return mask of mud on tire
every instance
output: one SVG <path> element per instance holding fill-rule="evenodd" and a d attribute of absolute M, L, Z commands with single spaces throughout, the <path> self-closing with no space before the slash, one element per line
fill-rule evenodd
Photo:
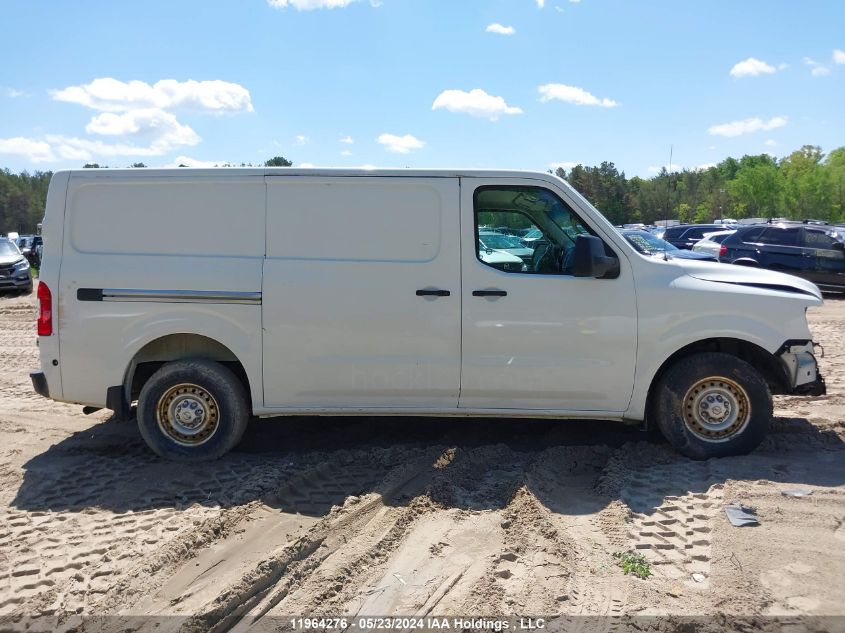
<path fill-rule="evenodd" d="M 217 459 L 236 446 L 244 433 L 249 417 L 249 410 L 246 391 L 234 373 L 224 366 L 212 361 L 199 359 L 168 362 L 148 379 L 138 397 L 137 419 L 140 433 L 150 448 L 161 457 L 182 462 L 204 461 Z"/>
<path fill-rule="evenodd" d="M 773 411 L 771 394 L 766 382 L 759 372 L 746 362 L 729 354 L 710 352 L 694 354 L 678 361 L 667 370 L 656 386 L 653 410 L 657 426 L 666 439 L 683 455 L 695 459 L 746 454 L 758 446 L 767 434 Z"/>

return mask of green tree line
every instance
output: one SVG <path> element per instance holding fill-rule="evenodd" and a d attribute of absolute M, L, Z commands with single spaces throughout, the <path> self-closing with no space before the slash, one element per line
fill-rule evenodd
<path fill-rule="evenodd" d="M 781 217 L 793 219 L 818 219 L 833 222 L 845 222 L 845 147 L 837 148 L 825 156 L 820 147 L 807 145 L 779 160 L 767 154 L 728 158 L 709 168 L 668 173 L 665 168 L 652 178 L 627 177 L 610 161 L 591 168 L 579 164 L 570 170 L 558 169 L 555 173 L 569 182 L 608 217 L 615 224 L 639 222 L 651 224 L 658 220 L 671 219 L 687 222 L 708 222 L 718 218 Z M 33 233 L 42 218 L 51 172 L 15 173 L 0 169 L 0 232 Z M 268 166 L 291 166 L 291 161 L 277 155 L 264 163 Z M 143 168 L 143 163 L 134 163 L 133 167 Z"/>
<path fill-rule="evenodd" d="M 722 218 L 767 218 L 816 219 L 834 222 L 845 221 L 845 147 L 840 147 L 825 156 L 820 147 L 807 145 L 779 160 L 767 154 L 744 156 L 740 159 L 728 158 L 709 168 L 668 173 L 665 167 L 653 178 L 626 177 L 612 162 L 604 162 L 596 167 L 575 166 L 569 171 L 559 168 L 555 173 L 566 180 L 597 207 L 615 224 L 642 222 L 648 224 L 665 219 L 702 223 Z"/>

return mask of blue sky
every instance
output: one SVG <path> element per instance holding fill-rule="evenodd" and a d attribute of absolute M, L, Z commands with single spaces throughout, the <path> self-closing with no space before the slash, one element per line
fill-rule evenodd
<path fill-rule="evenodd" d="M 486 167 L 544 170 L 555 164 L 614 162 L 629 175 L 648 176 L 668 161 L 671 144 L 676 167 L 697 168 L 731 156 L 767 152 L 780 157 L 807 143 L 828 151 L 845 143 L 845 1 L 645 2 L 626 0 L 192 0 L 136 2 L 4 0 L 0 53 L 5 62 L 0 79 L 0 165 L 15 170 L 75 168 L 90 160 L 116 167 L 140 161 L 150 165 L 260 162 L 280 154 L 299 164 L 330 166 Z"/>

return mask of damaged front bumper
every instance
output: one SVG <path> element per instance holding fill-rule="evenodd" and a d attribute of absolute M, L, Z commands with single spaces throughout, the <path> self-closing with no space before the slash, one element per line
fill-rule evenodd
<path fill-rule="evenodd" d="M 815 344 L 811 341 L 787 341 L 778 352 L 778 356 L 785 370 L 790 394 L 817 396 L 826 394 L 826 387 L 824 379 L 819 371 L 815 355 Z"/>

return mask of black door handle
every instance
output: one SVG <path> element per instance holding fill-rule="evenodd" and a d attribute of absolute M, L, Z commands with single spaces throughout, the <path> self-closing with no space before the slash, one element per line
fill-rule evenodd
<path fill-rule="evenodd" d="M 472 290 L 472 295 L 476 297 L 502 297 L 507 296 L 507 292 L 503 290 Z"/>
<path fill-rule="evenodd" d="M 446 290 L 434 289 L 417 289 L 416 292 L 416 296 L 432 296 L 443 297 L 450 296 L 450 291 Z"/>

